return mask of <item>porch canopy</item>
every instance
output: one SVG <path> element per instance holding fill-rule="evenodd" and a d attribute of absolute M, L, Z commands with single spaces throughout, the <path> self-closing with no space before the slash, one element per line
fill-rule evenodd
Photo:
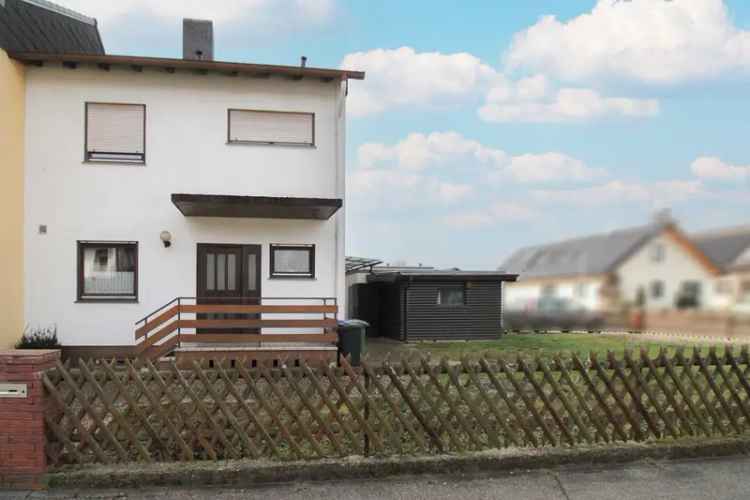
<path fill-rule="evenodd" d="M 336 198 L 265 197 L 259 196 L 217 195 L 201 194 L 172 194 L 171 199 L 174 205 L 187 217 L 224 217 L 247 218 L 302 219 L 327 220 L 343 205 L 342 199 Z"/>

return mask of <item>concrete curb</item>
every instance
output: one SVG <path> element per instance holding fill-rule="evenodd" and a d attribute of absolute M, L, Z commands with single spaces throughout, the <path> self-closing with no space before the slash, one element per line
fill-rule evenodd
<path fill-rule="evenodd" d="M 595 465 L 620 464 L 646 459 L 670 459 L 725 456 L 750 454 L 750 437 L 740 438 L 685 440 L 647 444 L 631 443 L 571 448 L 510 449 L 486 451 L 460 455 L 444 455 L 424 457 L 400 457 L 378 458 L 350 457 L 345 459 L 286 462 L 246 460 L 212 462 L 208 461 L 154 464 L 129 464 L 72 469 L 46 474 L 44 483 L 50 488 L 79 489 L 101 488 L 112 489 L 173 486 L 188 487 L 227 486 L 241 488 L 264 484 L 303 481 L 335 481 L 380 478 L 402 475 L 443 474 L 500 473 L 521 470 L 543 469 L 569 465 Z"/>

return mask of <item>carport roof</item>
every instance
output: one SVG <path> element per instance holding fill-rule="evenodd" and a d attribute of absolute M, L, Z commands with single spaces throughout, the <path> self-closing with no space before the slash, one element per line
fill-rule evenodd
<path fill-rule="evenodd" d="M 415 269 L 413 270 L 407 270 L 388 272 L 378 272 L 368 276 L 368 282 L 380 282 L 413 281 L 494 281 L 498 282 L 507 281 L 516 281 L 518 275 L 495 271 L 474 271 L 427 269 L 421 270 Z"/>

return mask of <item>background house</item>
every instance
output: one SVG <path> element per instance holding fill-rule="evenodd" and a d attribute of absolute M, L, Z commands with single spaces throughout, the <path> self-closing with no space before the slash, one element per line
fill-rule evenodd
<path fill-rule="evenodd" d="M 0 349 L 10 347 L 18 340 L 25 326 L 24 309 L 24 239 L 23 235 L 24 213 L 24 133 L 26 106 L 26 68 L 24 64 L 9 57 L 8 52 L 31 52 L 36 51 L 50 53 L 63 52 L 83 54 L 103 54 L 104 50 L 95 20 L 51 3 L 42 1 L 6 0 L 0 2 L 0 111 L 0 149 L 3 158 L 0 176 L 0 211 L 3 215 L 3 223 L 0 229 L 0 273 L 3 277 L 3 282 L 0 286 L 0 311 L 4 319 L 0 329 Z"/>
<path fill-rule="evenodd" d="M 750 250 L 750 231 L 744 228 L 689 235 L 684 233 L 674 221 L 663 214 L 650 225 L 521 249 L 504 262 L 501 269 L 520 274 L 518 282 L 507 286 L 506 307 L 516 309 L 529 307 L 542 296 L 560 297 L 595 311 L 616 311 L 625 306 L 641 303 L 648 310 L 662 310 L 680 307 L 711 310 L 730 310 L 744 300 L 745 278 L 742 269 L 743 256 Z"/>

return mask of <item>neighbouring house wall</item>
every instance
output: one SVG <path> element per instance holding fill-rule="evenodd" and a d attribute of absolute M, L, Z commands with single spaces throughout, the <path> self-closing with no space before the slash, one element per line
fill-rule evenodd
<path fill-rule="evenodd" d="M 32 324 L 57 324 L 61 342 L 68 345 L 133 345 L 134 322 L 176 297 L 196 295 L 196 243 L 262 244 L 262 295 L 269 297 L 334 297 L 344 306 L 343 209 L 327 221 L 305 220 L 201 218 L 183 216 L 171 202 L 170 193 L 180 193 L 344 198 L 343 118 L 339 83 L 308 79 L 297 81 L 274 77 L 268 79 L 183 72 L 169 74 L 157 69 L 140 72 L 112 66 L 111 71 L 82 67 L 74 70 L 53 66 L 28 69 L 26 139 L 26 321 Z M 76 303 L 76 240 L 135 241 L 139 243 L 139 303 L 128 304 Z M 83 164 L 84 136 L 84 105 L 85 101 L 146 104 L 146 166 Z M 227 108 L 261 109 L 315 112 L 316 147 L 227 145 Z M 269 243 L 316 244 L 316 279 L 269 279 Z M 165 249 L 158 236 L 164 229 L 172 233 L 172 246 Z M 47 234 L 39 234 L 38 226 L 47 225 Z"/>
<path fill-rule="evenodd" d="M 24 66 L 10 59 L 4 51 L 0 48 L 0 150 L 2 157 L 0 176 L 0 213 L 2 213 L 2 223 L 0 227 L 0 275 L 2 279 L 0 286 L 0 313 L 3 319 L 0 329 L 0 349 L 11 347 L 20 337 L 24 328 L 24 312 L 23 299 L 24 281 L 23 277 L 24 247 L 23 231 L 24 211 L 24 138 L 25 76 Z"/>
<path fill-rule="evenodd" d="M 663 233 L 646 244 L 620 265 L 617 271 L 622 299 L 630 303 L 636 303 L 639 288 L 643 287 L 646 292 L 646 308 L 650 310 L 670 309 L 675 307 L 675 299 L 684 281 L 695 281 L 701 284 L 702 294 L 701 309 L 710 309 L 719 307 L 721 300 L 715 293 L 716 276 L 672 237 L 667 233 Z M 664 283 L 664 292 L 661 298 L 654 297 L 651 292 L 651 284 L 657 280 Z M 664 249 L 664 259 L 659 262 L 653 261 L 651 253 L 654 245 L 661 245 Z"/>
<path fill-rule="evenodd" d="M 548 287 L 554 287 L 554 297 L 570 299 L 590 310 L 596 311 L 601 310 L 605 305 L 600 293 L 604 281 L 603 277 L 563 277 L 556 279 L 534 280 L 524 280 L 522 276 L 517 282 L 509 282 L 504 284 L 504 305 L 506 310 L 522 310 L 529 304 L 540 298 Z"/>

